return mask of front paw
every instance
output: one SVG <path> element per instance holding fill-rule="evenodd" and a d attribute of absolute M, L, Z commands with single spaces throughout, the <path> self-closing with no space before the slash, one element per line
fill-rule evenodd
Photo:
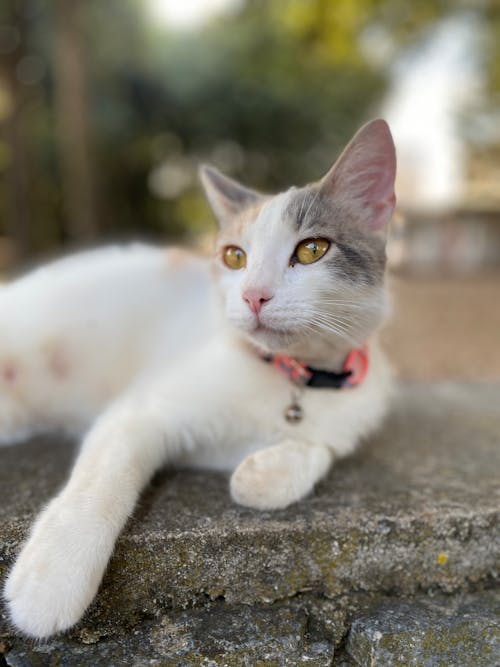
<path fill-rule="evenodd" d="M 238 503 L 245 506 L 261 510 L 282 509 L 299 500 L 311 490 L 315 480 L 308 475 L 304 465 L 304 456 L 303 447 L 294 443 L 288 443 L 273 446 L 267 449 L 260 450 L 244 459 L 232 475 L 230 483 L 231 496 Z"/>
<path fill-rule="evenodd" d="M 37 521 L 27 543 L 21 552 L 5 584 L 4 594 L 11 620 L 18 629 L 30 637 L 44 638 L 67 629 L 79 620 L 95 595 L 107 560 L 107 554 L 110 550 L 105 535 L 95 521 L 81 515 L 77 510 L 74 514 L 66 504 L 57 499 L 50 504 Z"/>

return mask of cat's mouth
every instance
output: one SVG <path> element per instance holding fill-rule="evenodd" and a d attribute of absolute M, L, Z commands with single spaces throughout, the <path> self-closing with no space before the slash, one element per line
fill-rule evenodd
<path fill-rule="evenodd" d="M 250 336 L 254 337 L 259 342 L 265 343 L 269 347 L 273 349 L 281 347 L 285 344 L 290 343 L 296 336 L 296 332 L 291 331 L 290 329 L 280 328 L 262 323 L 261 321 L 258 321 L 255 328 L 250 332 Z"/>
<path fill-rule="evenodd" d="M 267 321 L 257 316 L 251 321 L 241 322 L 241 320 L 234 323 L 239 330 L 244 333 L 245 337 L 266 348 L 272 351 L 278 351 L 289 345 L 297 342 L 301 337 L 301 328 L 296 326 L 288 326 L 287 322 L 282 323 L 278 320 L 272 321 Z"/>
<path fill-rule="evenodd" d="M 252 333 L 260 333 L 283 334 L 290 334 L 291 332 L 290 330 L 273 326 L 266 324 L 259 320 L 258 319 L 256 325 Z"/>

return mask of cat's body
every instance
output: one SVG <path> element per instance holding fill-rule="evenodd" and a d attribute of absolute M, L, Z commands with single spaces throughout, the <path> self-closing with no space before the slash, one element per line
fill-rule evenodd
<path fill-rule="evenodd" d="M 41 430 L 65 429 L 78 436 L 87 429 L 110 401 L 123 392 L 145 372 L 170 368 L 185 350 L 196 349 L 215 333 L 214 293 L 210 278 L 208 260 L 182 250 L 135 245 L 104 248 L 75 255 L 40 268 L 0 291 L 0 325 L 2 332 L 2 354 L 0 368 L 3 372 L 3 409 L 11 415 L 9 427 L 3 418 L 0 440 L 4 444 Z"/>
<path fill-rule="evenodd" d="M 230 434 L 222 416 L 214 415 L 214 443 L 205 438 L 204 446 L 182 454 L 182 459 L 194 465 L 231 471 L 251 448 L 258 449 L 286 436 L 327 441 L 336 435 L 331 420 L 339 421 L 338 409 L 344 402 L 358 411 L 351 436 L 329 444 L 338 456 L 351 452 L 360 435 L 370 430 L 386 403 L 387 373 L 375 340 L 370 341 L 370 372 L 355 398 L 340 391 L 306 391 L 303 397 L 305 419 L 299 424 L 290 424 L 282 418 L 292 393 L 289 379 L 261 360 L 254 347 L 239 340 L 220 318 L 218 296 L 210 280 L 210 259 L 178 248 L 165 249 L 136 244 L 129 246 L 105 248 L 84 253 L 55 262 L 26 276 L 0 294 L 0 308 L 3 314 L 4 356 L 0 363 L 4 371 L 4 409 L 11 402 L 9 428 L 5 419 L 1 440 L 5 445 L 41 431 L 63 430 L 78 436 L 84 433 L 108 405 L 130 393 L 140 401 L 145 387 L 152 386 L 161 394 L 167 368 L 168 384 L 187 385 L 186 404 L 196 418 L 196 390 L 204 401 L 214 388 L 199 386 L 206 372 L 210 383 L 217 379 L 217 394 L 223 396 L 225 385 L 229 390 L 223 401 L 225 414 L 235 423 Z M 205 371 L 200 364 L 213 368 L 212 372 Z M 364 395 L 368 402 L 360 409 Z"/>
<path fill-rule="evenodd" d="M 260 196 L 208 169 L 203 172 L 204 186 L 221 226 L 214 261 L 183 251 L 136 246 L 103 249 L 56 262 L 4 288 L 0 293 L 0 316 L 3 338 L 0 366 L 4 387 L 1 421 L 3 442 L 44 429 L 88 430 L 69 483 L 42 513 L 7 581 L 5 595 L 14 625 L 29 635 L 42 638 L 76 623 L 95 595 L 117 537 L 145 484 L 157 468 L 166 463 L 233 470 L 230 493 L 237 502 L 261 509 L 282 508 L 302 498 L 326 472 L 334 459 L 350 453 L 359 441 L 379 424 L 389 402 L 390 374 L 373 335 L 386 313 L 383 230 L 393 210 L 394 151 L 386 123 L 375 121 L 362 129 L 322 184 L 272 197 Z M 368 372 L 359 385 L 340 389 L 299 387 L 262 356 L 279 352 L 325 372 L 340 372 L 351 349 L 367 344 L 370 352 Z M 304 417 L 295 423 L 284 418 L 291 401 L 299 402 Z"/>

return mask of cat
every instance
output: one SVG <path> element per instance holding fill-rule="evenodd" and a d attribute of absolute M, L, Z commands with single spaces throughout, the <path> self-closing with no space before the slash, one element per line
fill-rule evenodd
<path fill-rule="evenodd" d="M 232 470 L 230 493 L 235 502 L 261 510 L 284 508 L 308 495 L 336 459 L 350 454 L 360 440 L 379 425 L 388 407 L 392 375 L 376 340 L 376 331 L 388 313 L 388 296 L 384 285 L 386 229 L 394 208 L 395 149 L 387 123 L 379 118 L 361 128 L 322 181 L 273 196 L 252 191 L 207 165 L 200 168 L 201 181 L 220 228 L 211 260 L 185 250 L 134 245 L 86 251 L 40 268 L 0 289 L 2 352 L 0 357 L 2 442 L 6 444 L 44 430 L 65 429 L 76 435 L 87 431 L 68 483 L 40 514 L 5 583 L 4 597 L 12 623 L 20 632 L 35 638 L 46 638 L 77 623 L 96 594 L 116 541 L 142 490 L 157 469 L 166 464 Z"/>

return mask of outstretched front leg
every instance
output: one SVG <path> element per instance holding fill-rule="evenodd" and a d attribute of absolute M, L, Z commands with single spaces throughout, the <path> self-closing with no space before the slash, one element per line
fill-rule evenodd
<path fill-rule="evenodd" d="M 308 495 L 314 486 L 328 471 L 333 459 L 333 453 L 326 445 L 309 443 L 290 440 L 286 440 L 278 444 L 258 451 L 245 458 L 232 475 L 230 485 L 232 498 L 240 504 L 262 510 L 282 509 Z"/>
<path fill-rule="evenodd" d="M 36 520 L 29 538 L 7 580 L 4 593 L 11 618 L 15 626 L 29 636 L 43 638 L 68 628 L 78 621 L 96 593 L 117 537 L 133 508 L 140 492 L 155 470 L 168 458 L 176 441 L 167 439 L 165 426 L 151 410 L 134 412 L 128 403 L 109 410 L 91 431 L 85 441 L 69 481 L 60 494 L 51 501 Z"/>
<path fill-rule="evenodd" d="M 4 593 L 11 618 L 15 626 L 29 636 L 43 638 L 67 629 L 78 621 L 96 594 L 119 533 L 130 515 L 144 486 L 159 467 L 194 449 L 199 443 L 206 447 L 222 438 L 224 417 L 233 418 L 228 405 L 234 398 L 229 387 L 225 392 L 218 382 L 218 373 L 225 363 L 234 369 L 235 363 L 226 356 L 223 345 L 219 350 L 209 350 L 191 359 L 167 379 L 143 383 L 114 404 L 101 416 L 84 441 L 68 483 L 41 513 L 7 580 Z"/>

